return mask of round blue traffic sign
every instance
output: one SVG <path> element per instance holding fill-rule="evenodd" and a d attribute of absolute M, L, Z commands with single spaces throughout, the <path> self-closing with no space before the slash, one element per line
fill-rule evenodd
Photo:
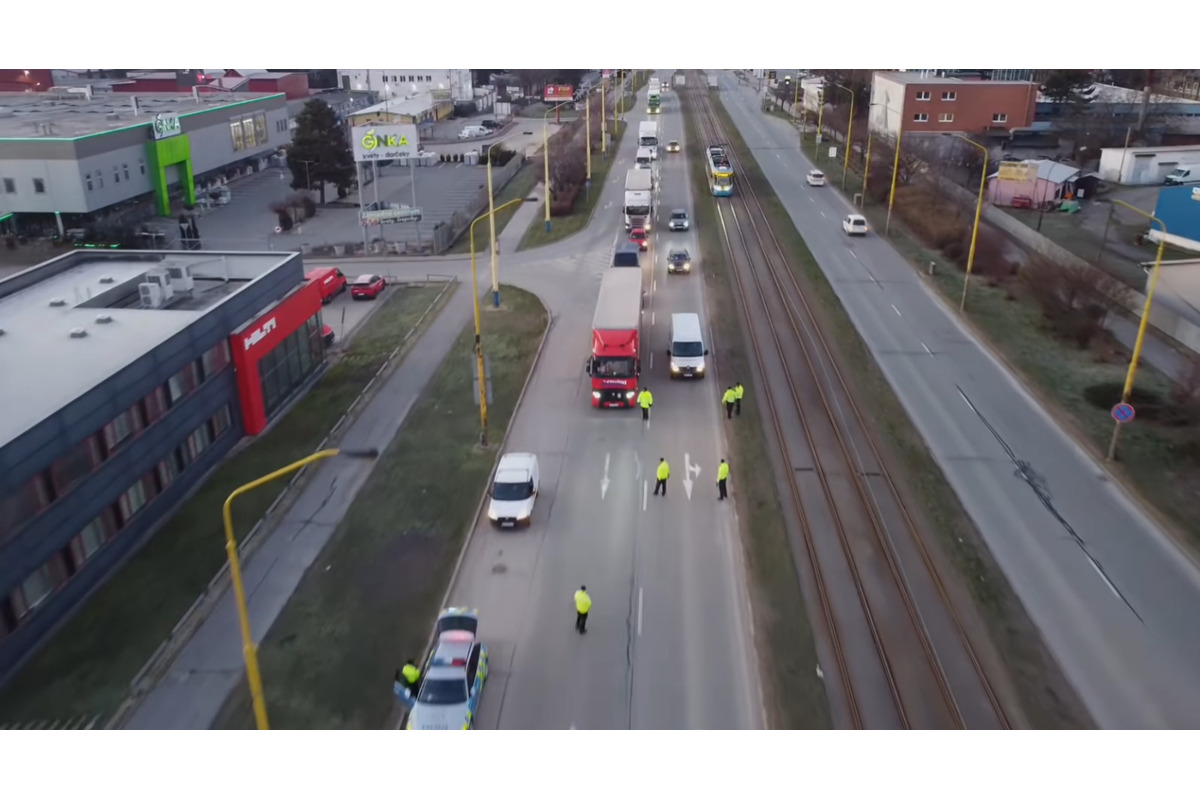
<path fill-rule="evenodd" d="M 1133 420 L 1135 416 L 1135 411 L 1132 405 L 1125 403 L 1118 403 L 1112 408 L 1111 413 L 1114 420 L 1119 423 L 1127 423 Z"/>

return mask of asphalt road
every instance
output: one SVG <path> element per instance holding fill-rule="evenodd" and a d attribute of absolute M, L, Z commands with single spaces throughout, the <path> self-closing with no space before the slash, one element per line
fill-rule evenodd
<path fill-rule="evenodd" d="M 720 97 L 878 362 L 1059 662 L 1100 726 L 1119 729 L 1194 728 L 1200 723 L 1200 576 L 1195 565 L 1075 441 L 1068 437 L 1010 373 L 978 341 L 892 247 L 876 234 L 853 242 L 842 235 L 840 219 L 851 207 L 832 187 L 808 188 L 803 176 L 814 166 L 799 149 L 797 132 L 788 123 L 763 115 L 754 92 L 723 72 Z"/>
<path fill-rule="evenodd" d="M 481 632 L 492 651 L 491 674 L 476 724 L 483 729 L 726 729 L 762 727 L 763 722 L 733 504 L 717 502 L 715 480 L 726 423 L 718 419 L 718 385 L 714 378 L 695 383 L 669 382 L 666 355 L 670 312 L 704 310 L 700 275 L 665 277 L 666 238 L 686 242 L 696 256 L 693 235 L 659 233 L 643 267 L 649 293 L 643 326 L 644 380 L 656 397 L 650 425 L 642 424 L 638 410 L 593 410 L 584 365 L 589 352 L 591 319 L 601 276 L 616 238 L 623 234 L 620 212 L 625 171 L 633 165 L 634 136 L 623 142 L 592 226 L 578 236 L 537 253 L 546 258 L 506 271 L 505 279 L 538 292 L 552 309 L 555 324 L 505 449 L 538 453 L 543 481 L 530 530 L 494 532 L 484 517 L 474 532 L 449 601 L 481 609 Z M 662 208 L 691 205 L 684 155 L 664 158 Z M 573 591 L 585 583 L 594 602 L 586 636 L 574 632 Z M 684 139 L 678 103 L 672 96 L 661 115 L 664 137 Z M 672 468 L 668 498 L 651 496 L 658 457 L 666 457 Z M 729 487 L 736 493 L 740 465 L 734 465 Z M 569 249 L 575 255 L 565 262 L 556 255 Z M 631 126 L 645 114 L 630 113 Z"/>

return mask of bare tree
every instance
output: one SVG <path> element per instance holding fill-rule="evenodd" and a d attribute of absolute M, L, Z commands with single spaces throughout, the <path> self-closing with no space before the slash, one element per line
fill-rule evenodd
<path fill-rule="evenodd" d="M 1031 256 L 1029 261 L 1020 271 L 1021 279 L 1034 300 L 1038 304 L 1047 323 L 1057 334 L 1073 342 L 1081 349 L 1088 347 L 1105 325 L 1108 314 L 1118 307 L 1124 306 L 1130 295 L 1131 289 L 1103 272 L 1088 265 L 1078 264 L 1059 264 L 1040 256 Z"/>

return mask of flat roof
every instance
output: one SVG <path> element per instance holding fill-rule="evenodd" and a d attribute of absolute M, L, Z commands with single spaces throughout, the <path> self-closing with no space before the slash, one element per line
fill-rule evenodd
<path fill-rule="evenodd" d="M 156 115 L 161 113 L 184 117 L 220 108 L 261 101 L 273 97 L 283 97 L 282 93 L 217 93 L 201 91 L 196 98 L 189 92 L 174 92 L 126 93 L 104 92 L 95 94 L 89 99 L 85 94 L 61 91 L 39 93 L 0 92 L 0 139 L 44 140 L 73 139 L 151 123 Z M 135 114 L 133 98 L 136 98 L 138 110 Z"/>
<path fill-rule="evenodd" d="M 0 386 L 0 448 L 203 317 L 250 282 L 295 257 L 293 253 L 147 251 L 75 252 L 0 280 L 0 364 L 4 367 Z M 193 293 L 162 309 L 144 309 L 139 306 L 138 285 L 148 270 L 188 264 L 196 281 Z M 77 339 L 71 335 L 74 329 L 83 329 L 87 334 Z M 103 314 L 111 321 L 98 322 Z M 38 271 L 46 276 L 37 280 Z"/>
<path fill-rule="evenodd" d="M 382 113 L 402 115 L 412 115 L 431 109 L 440 101 L 427 92 L 410 97 L 393 99 L 385 102 L 381 102 L 363 109 L 352 112 L 351 116 L 366 115 L 376 113 Z"/>
<path fill-rule="evenodd" d="M 1032 82 L 1020 80 L 984 80 L 964 79 L 952 77 L 924 76 L 919 72 L 881 72 L 880 76 L 897 83 L 904 84 L 957 85 L 975 85 L 1028 86 Z"/>

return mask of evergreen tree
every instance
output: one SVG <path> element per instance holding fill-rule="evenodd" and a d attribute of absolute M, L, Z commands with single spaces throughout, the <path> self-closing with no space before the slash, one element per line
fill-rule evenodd
<path fill-rule="evenodd" d="M 1055 103 L 1068 103 L 1079 105 L 1087 103 L 1089 99 L 1084 93 L 1093 85 L 1094 81 L 1090 71 L 1084 70 L 1050 70 L 1047 75 L 1041 89 L 1046 98 Z"/>
<path fill-rule="evenodd" d="M 352 150 L 347 140 L 345 127 L 328 104 L 318 98 L 306 103 L 297 118 L 297 126 L 287 154 L 288 166 L 293 176 L 291 185 L 294 190 L 319 186 L 321 204 L 325 203 L 325 184 L 330 183 L 337 187 L 339 197 L 345 196 L 354 185 L 356 173 Z"/>

